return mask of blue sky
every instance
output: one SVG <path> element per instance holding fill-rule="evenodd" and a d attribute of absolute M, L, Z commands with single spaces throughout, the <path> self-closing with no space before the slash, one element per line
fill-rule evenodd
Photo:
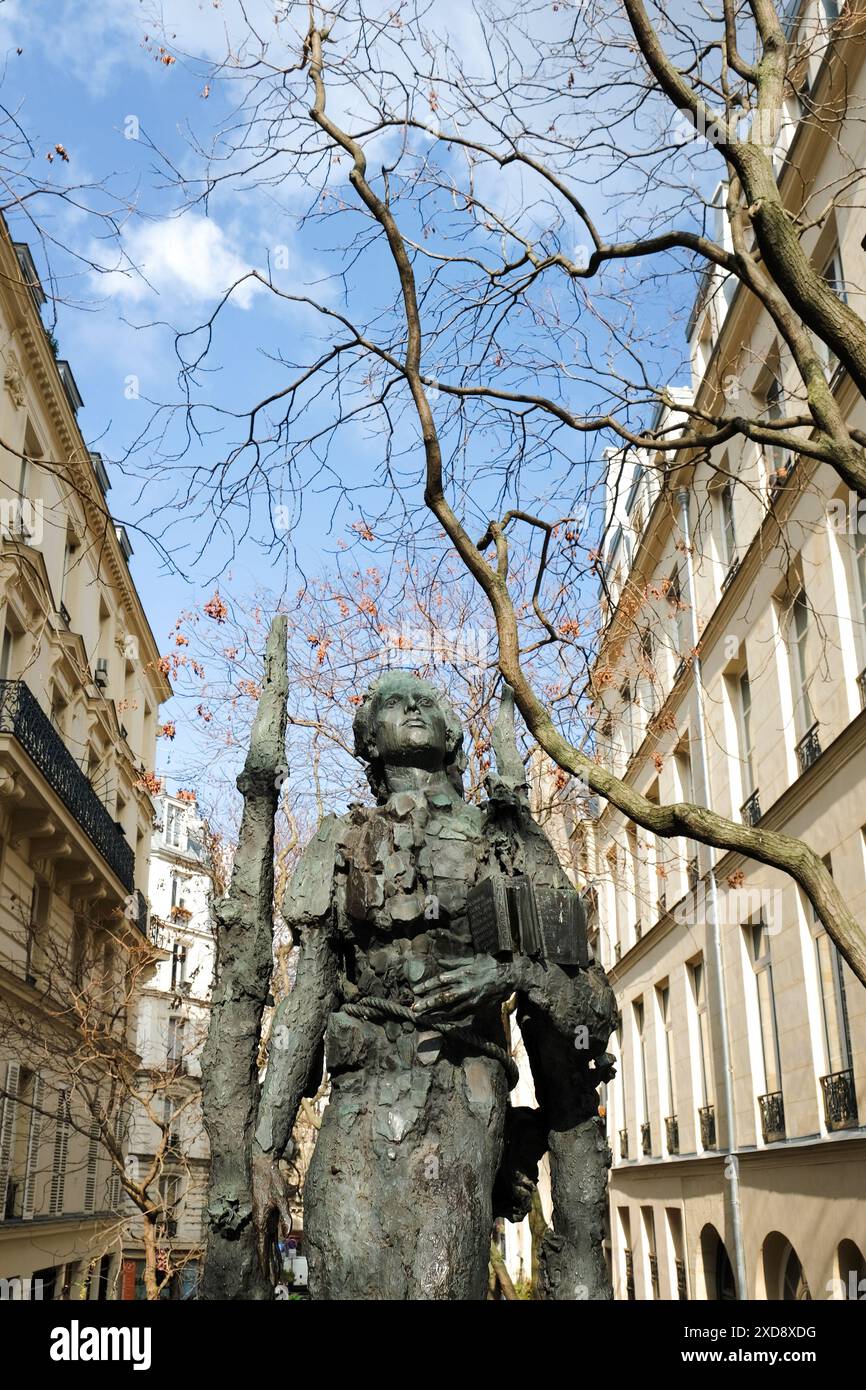
<path fill-rule="evenodd" d="M 273 497 L 254 499 L 248 526 L 244 499 L 232 509 L 233 535 L 223 528 L 210 537 L 207 518 L 177 504 L 194 467 L 214 465 L 236 437 L 205 415 L 198 418 L 207 432 L 181 456 L 171 457 L 178 433 L 163 441 L 147 424 L 155 402 L 179 401 L 173 329 L 193 328 L 205 320 L 229 285 L 251 267 L 271 267 L 275 282 L 288 294 L 309 293 L 340 308 L 339 284 L 327 278 L 335 266 L 332 223 L 298 223 L 310 198 L 291 178 L 278 189 L 230 188 L 178 216 L 183 201 L 155 147 L 186 175 L 201 167 L 191 144 L 207 145 L 222 121 L 230 118 L 233 89 L 208 80 L 207 63 L 240 41 L 236 0 L 14 0 L 0 0 L 0 51 L 6 56 L 2 99 L 31 137 L 35 167 L 55 179 L 108 184 L 115 206 L 128 205 L 121 245 L 144 275 L 125 269 L 112 242 L 100 240 L 98 222 L 61 204 L 40 213 L 50 234 L 110 271 L 100 275 L 50 247 L 58 299 L 56 331 L 62 356 L 69 359 L 85 402 L 79 418 L 86 440 L 109 460 L 113 513 L 130 527 L 136 551 L 131 569 L 159 642 L 163 644 L 181 611 L 211 596 L 216 574 L 223 590 L 249 596 L 259 590 L 296 592 L 300 574 L 316 575 L 357 517 L 361 500 L 374 514 L 386 496 L 375 476 L 384 456 L 380 438 L 364 419 L 346 430 L 334 454 L 335 474 L 306 468 L 303 520 L 291 532 L 292 552 L 263 549 L 274 502 L 296 507 L 272 459 L 265 469 Z M 299 360 L 315 352 L 324 328 L 313 310 L 275 298 L 248 282 L 220 317 L 206 370 L 198 376 L 199 397 L 225 408 L 241 409 L 286 381 L 286 369 L 273 355 Z M 351 286 L 353 315 L 370 315 L 393 286 L 393 268 L 383 250 L 373 248 Z M 481 524 L 500 445 L 495 436 L 480 430 L 470 445 L 465 464 L 475 484 L 468 504 Z M 437 0 L 438 12 L 467 52 L 484 51 L 465 5 Z M 420 504 L 420 457 L 404 427 L 398 437 L 409 451 L 400 463 L 414 504 Z M 246 9 L 264 32 L 273 32 L 273 3 L 251 0 Z M 11 217 L 15 233 L 30 241 L 43 274 L 48 263 L 35 231 Z M 545 494 L 544 466 L 529 472 L 523 504 Z M 603 441 L 573 441 L 574 460 L 598 459 Z M 658 357 L 679 360 L 684 343 L 659 335 Z M 159 534 L 176 563 L 168 568 L 144 532 Z M 533 203 L 523 186 L 505 192 L 531 216 Z M 353 499 L 339 498 L 337 478 L 366 487 Z M 314 408 L 313 419 L 324 422 L 333 408 L 326 395 Z M 175 763 L 182 758 L 183 739 L 161 751 Z M 666 325 L 670 304 L 645 310 Z M 70 162 L 45 158 L 60 143 Z M 572 403 L 580 400 L 582 387 L 574 382 Z"/>

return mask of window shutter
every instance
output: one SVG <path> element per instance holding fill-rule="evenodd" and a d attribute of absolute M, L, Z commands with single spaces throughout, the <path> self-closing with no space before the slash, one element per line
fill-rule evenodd
<path fill-rule="evenodd" d="M 11 1163 L 13 1139 L 15 1128 L 20 1068 L 17 1062 L 7 1060 L 3 1099 L 0 1108 L 0 1220 L 4 1219 Z"/>
<path fill-rule="evenodd" d="M 69 1110 L 68 1089 L 59 1088 L 56 1113 L 49 1209 L 51 1215 L 61 1214 L 63 1209 L 65 1182 L 65 1172 L 68 1142 Z"/>
<path fill-rule="evenodd" d="M 28 1135 L 25 1177 L 22 1211 L 22 1218 L 31 1219 L 34 1215 L 34 1205 L 36 1181 L 38 1171 L 40 1138 L 42 1127 L 42 1111 L 43 1079 L 37 1072 L 33 1077 L 32 1094 L 32 1104 Z"/>
<path fill-rule="evenodd" d="M 108 1187 L 108 1206 L 109 1210 L 116 1213 L 119 1209 L 121 1201 L 121 1182 L 120 1175 L 112 1161 L 112 1171 Z M 118 1145 L 122 1149 L 125 1130 L 125 1116 L 122 1109 L 116 1117 L 115 1132 L 115 1138 Z"/>
<path fill-rule="evenodd" d="M 97 1167 L 99 1144 L 99 1125 L 98 1120 L 94 1118 L 90 1124 L 85 1189 L 84 1208 L 86 1212 L 93 1212 L 95 1208 Z"/>

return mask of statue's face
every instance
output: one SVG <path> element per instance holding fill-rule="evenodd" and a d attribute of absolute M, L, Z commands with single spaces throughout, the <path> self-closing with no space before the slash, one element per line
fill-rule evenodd
<path fill-rule="evenodd" d="M 445 717 L 433 693 L 422 683 L 410 677 L 389 684 L 376 696 L 373 728 L 374 740 L 381 761 L 428 767 L 444 765 L 447 745 L 447 733 Z"/>

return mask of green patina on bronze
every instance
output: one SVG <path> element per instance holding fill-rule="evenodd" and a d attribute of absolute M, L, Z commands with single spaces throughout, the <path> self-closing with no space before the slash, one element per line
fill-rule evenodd
<path fill-rule="evenodd" d="M 326 1058 L 330 1093 L 304 1193 L 304 1227 L 311 1296 L 316 1299 L 484 1299 L 492 1228 L 496 1214 L 518 1221 L 529 1211 L 542 1154 L 550 1159 L 554 1219 L 540 1258 L 540 1296 L 555 1299 L 611 1297 L 603 1249 L 608 1151 L 598 1110 L 597 1085 L 611 1074 L 606 1045 L 616 1021 L 616 1003 L 602 971 L 578 949 L 584 911 L 543 832 L 529 814 L 522 765 L 513 740 L 513 710 L 507 693 L 494 739 L 497 765 L 484 806 L 469 805 L 463 795 L 462 729 L 451 707 L 436 688 L 407 672 L 388 672 L 368 692 L 355 717 L 356 750 L 366 764 L 376 805 L 353 805 L 344 817 L 327 816 L 308 847 L 286 893 L 282 913 L 302 943 L 296 986 L 278 1009 L 248 1162 L 254 1228 L 265 1268 L 278 1214 L 287 1208 L 279 1164 L 303 1096 L 316 1092 Z M 211 1249 L 221 1245 L 220 1278 L 204 1282 L 209 1297 L 263 1297 L 263 1271 L 227 1279 L 224 1193 L 211 1190 Z M 507 1095 L 515 1079 L 500 1006 L 513 995 L 540 1108 L 511 1107 Z"/>

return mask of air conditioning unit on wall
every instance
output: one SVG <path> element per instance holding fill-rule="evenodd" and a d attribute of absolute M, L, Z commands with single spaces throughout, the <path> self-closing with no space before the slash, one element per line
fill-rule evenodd
<path fill-rule="evenodd" d="M 95 676 L 95 684 L 102 689 L 106 689 L 109 683 L 108 662 L 107 658 L 99 658 L 96 663 Z"/>

